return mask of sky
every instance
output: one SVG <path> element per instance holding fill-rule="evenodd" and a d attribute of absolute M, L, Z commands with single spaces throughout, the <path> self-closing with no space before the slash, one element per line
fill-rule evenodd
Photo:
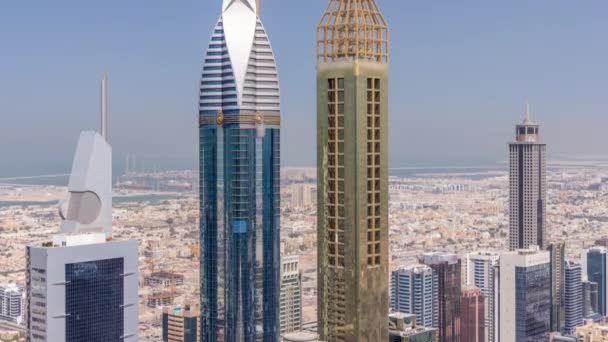
<path fill-rule="evenodd" d="M 604 0 L 519 0 L 501 1 L 473 0 L 377 0 L 390 26 L 390 144 L 389 153 L 390 167 L 483 165 L 507 160 L 507 143 L 513 139 L 515 124 L 522 120 L 526 98 L 530 103 L 532 116 L 539 124 L 551 158 L 608 154 L 608 43 L 608 2 Z M 115 0 L 93 1 L 71 0 L 0 1 L 0 176 L 68 173 L 80 130 L 99 128 L 99 82 L 104 69 L 109 75 L 109 133 L 114 152 L 114 166 L 122 169 L 126 154 L 136 154 L 140 167 L 193 168 L 197 165 L 198 140 L 197 121 L 198 85 L 205 48 L 220 13 L 221 0 Z M 327 4 L 327 0 L 262 0 L 262 18 L 277 58 L 282 98 L 282 161 L 285 166 L 316 166 L 315 27 Z"/>

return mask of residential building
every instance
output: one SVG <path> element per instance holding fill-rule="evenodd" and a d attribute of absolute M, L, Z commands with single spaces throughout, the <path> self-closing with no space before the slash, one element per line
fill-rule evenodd
<path fill-rule="evenodd" d="M 275 341 L 279 339 L 280 253 L 280 101 L 278 76 L 274 55 L 255 0 L 222 0 L 222 13 L 212 33 L 204 60 L 200 85 L 199 106 L 200 216 L 201 339 L 205 341 Z"/>
<path fill-rule="evenodd" d="M 578 339 L 578 341 L 589 342 L 604 342 L 608 341 L 608 324 L 604 323 L 591 323 L 586 325 L 578 327 L 576 329 L 575 335 Z"/>
<path fill-rule="evenodd" d="M 197 306 L 193 306 L 185 305 L 187 306 L 164 307 L 162 315 L 162 342 L 201 342 L 200 333 L 200 310 Z"/>
<path fill-rule="evenodd" d="M 567 335 L 573 335 L 577 326 L 583 325 L 583 303 L 582 282 L 581 278 L 582 272 L 581 264 L 568 260 L 565 265 L 564 302 L 565 319 L 562 332 Z"/>
<path fill-rule="evenodd" d="M 430 267 L 433 271 L 437 273 L 438 285 L 437 305 L 438 307 L 438 342 L 461 342 L 461 309 L 460 305 L 461 287 L 461 278 L 462 274 L 461 269 L 461 260 L 457 255 L 445 253 L 437 252 L 435 253 L 425 253 L 420 258 L 420 262 Z"/>
<path fill-rule="evenodd" d="M 4 286 L 0 286 L 0 320 L 7 320 L 16 322 L 21 323 L 23 316 L 22 308 L 23 302 L 24 292 L 22 288 L 13 283 L 11 283 Z"/>
<path fill-rule="evenodd" d="M 429 266 L 423 265 L 413 265 L 396 270 L 391 273 L 391 311 L 415 315 L 417 326 L 434 327 L 438 327 L 438 275 Z"/>
<path fill-rule="evenodd" d="M 522 249 L 537 245 L 544 250 L 547 244 L 546 231 L 546 146 L 542 141 L 539 131 L 539 125 L 530 119 L 530 111 L 527 105 L 524 122 L 516 126 L 516 140 L 509 144 L 510 155 L 509 160 L 509 195 L 509 244 L 510 250 Z"/>
<path fill-rule="evenodd" d="M 502 253 L 500 257 L 500 315 L 499 320 L 500 342 L 522 342 L 549 341 L 551 308 L 550 256 L 549 252 L 534 248 Z"/>
<path fill-rule="evenodd" d="M 551 261 L 551 300 L 552 304 L 551 323 L 551 331 L 561 332 L 564 328 L 565 313 L 564 308 L 564 293 L 565 273 L 564 269 L 565 265 L 565 242 L 557 242 L 549 245 L 547 249 L 550 253 Z"/>
<path fill-rule="evenodd" d="M 280 327 L 282 336 L 290 332 L 298 331 L 302 329 L 302 294 L 301 273 L 299 267 L 299 256 L 288 256 L 282 258 L 281 288 L 280 301 Z"/>
<path fill-rule="evenodd" d="M 496 325 L 494 312 L 496 307 L 495 296 L 495 266 L 497 266 L 499 261 L 499 257 L 498 253 L 481 251 L 467 254 L 465 262 L 466 275 L 465 284 L 469 286 L 474 286 L 480 289 L 484 299 L 484 313 L 485 317 L 484 332 L 484 340 L 488 342 L 494 342 Z"/>
<path fill-rule="evenodd" d="M 461 302 L 460 304 L 461 308 L 461 341 L 476 342 L 485 342 L 485 308 L 483 295 L 480 289 L 475 287 L 467 287 L 462 289 Z"/>
<path fill-rule="evenodd" d="M 386 317 L 389 308 L 388 205 L 388 27 L 375 0 L 331 0 L 317 27 L 317 185 L 318 314 L 320 338 L 326 342 L 345 341 L 384 341 L 388 339 Z"/>

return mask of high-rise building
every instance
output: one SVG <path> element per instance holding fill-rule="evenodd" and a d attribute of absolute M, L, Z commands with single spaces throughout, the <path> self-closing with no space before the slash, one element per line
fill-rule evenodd
<path fill-rule="evenodd" d="M 423 254 L 420 259 L 420 262 L 430 267 L 437 274 L 438 284 L 437 307 L 438 305 L 438 342 L 460 342 L 461 314 L 460 300 L 462 287 L 461 284 L 461 260 L 457 255 L 437 252 Z"/>
<path fill-rule="evenodd" d="M 391 310 L 395 312 L 399 312 L 407 314 L 414 314 L 416 318 L 416 323 L 418 326 L 433 327 L 438 327 L 438 275 L 429 266 L 423 265 L 413 265 L 396 270 L 391 273 Z"/>
<path fill-rule="evenodd" d="M 565 334 L 570 335 L 574 334 L 576 327 L 583 324 L 583 305 L 582 282 L 581 277 L 582 273 L 581 264 L 568 260 L 565 264 L 564 302 L 565 318 L 562 332 Z"/>
<path fill-rule="evenodd" d="M 603 316 L 607 316 L 607 304 L 608 300 L 607 293 L 607 279 L 608 269 L 607 256 L 608 250 L 604 247 L 592 247 L 586 251 L 587 277 L 589 281 L 597 283 L 597 292 L 598 296 L 597 307 L 597 312 Z"/>
<path fill-rule="evenodd" d="M 565 242 L 557 242 L 549 245 L 547 249 L 550 253 L 551 263 L 551 300 L 552 304 L 551 323 L 551 331 L 562 332 L 565 318 L 564 304 L 565 262 Z"/>
<path fill-rule="evenodd" d="M 465 283 L 470 286 L 474 286 L 480 289 L 484 299 L 484 313 L 485 317 L 484 334 L 484 340 L 488 342 L 495 342 L 495 317 L 494 313 L 496 305 L 495 300 L 495 270 L 499 260 L 499 255 L 494 252 L 474 252 L 467 254 L 466 260 L 466 274 Z"/>
<path fill-rule="evenodd" d="M 417 325 L 415 315 L 411 314 L 397 313 L 389 314 L 389 342 L 437 342 L 437 329 L 428 327 L 420 326 Z"/>
<path fill-rule="evenodd" d="M 388 224 L 388 27 L 375 0 L 331 0 L 317 27 L 317 136 L 318 205 L 318 316 L 320 339 L 328 342 L 343 341 L 384 341 L 389 338 L 386 320 L 389 299 Z"/>
<path fill-rule="evenodd" d="M 282 257 L 281 289 L 280 298 L 280 328 L 281 336 L 287 333 L 301 330 L 302 326 L 302 294 L 301 273 L 299 267 L 299 256 Z"/>
<path fill-rule="evenodd" d="M 82 132 L 77 146 L 68 187 L 68 198 L 60 203 L 60 215 L 62 220 L 60 230 L 51 240 L 38 245 L 28 246 L 26 250 L 26 267 L 27 291 L 26 302 L 28 341 L 35 342 L 47 341 L 60 342 L 93 341 L 138 341 L 138 242 L 134 240 L 122 241 L 112 239 L 112 160 L 111 147 L 107 141 L 105 104 L 106 80 L 105 75 L 102 84 L 102 125 L 101 134 L 91 131 Z"/>
<path fill-rule="evenodd" d="M 468 288 L 463 288 L 461 298 L 461 334 L 460 341 L 475 342 L 485 342 L 485 312 L 484 297 L 480 289 L 476 287 L 466 287 Z"/>
<path fill-rule="evenodd" d="M 201 342 L 200 333 L 200 310 L 197 306 L 193 306 L 185 305 L 187 306 L 164 307 L 162 315 L 162 342 Z"/>
<path fill-rule="evenodd" d="M 587 281 L 583 281 L 582 284 L 583 318 L 591 318 L 598 314 L 598 284 L 594 282 Z"/>
<path fill-rule="evenodd" d="M 516 126 L 516 140 L 509 144 L 510 158 L 509 180 L 510 184 L 509 229 L 509 242 L 510 250 L 521 249 L 536 245 L 544 249 L 547 243 L 546 230 L 546 217 L 545 213 L 546 203 L 546 146 L 542 141 L 539 132 L 539 125 L 531 121 L 528 107 L 523 123 Z"/>
<path fill-rule="evenodd" d="M 13 283 L 11 283 L 5 286 L 0 286 L 0 320 L 7 320 L 16 322 L 21 323 L 23 316 L 22 308 L 23 304 L 23 297 L 24 293 L 22 288 Z"/>
<path fill-rule="evenodd" d="M 273 51 L 259 15 L 259 9 L 255 0 L 223 0 L 222 13 L 213 31 L 205 57 L 200 85 L 199 106 L 200 206 L 200 228 L 201 244 L 200 271 L 201 319 L 202 341 L 275 341 L 279 339 L 280 247 L 280 104 L 278 76 Z"/>
<path fill-rule="evenodd" d="M 549 252 L 534 248 L 502 253 L 500 257 L 500 315 L 499 320 L 500 342 L 523 342 L 548 341 L 550 330 L 551 302 L 550 261 Z"/>

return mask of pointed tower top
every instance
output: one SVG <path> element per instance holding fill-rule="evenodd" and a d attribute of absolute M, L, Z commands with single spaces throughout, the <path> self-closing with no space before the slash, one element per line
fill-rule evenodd
<path fill-rule="evenodd" d="M 257 14 L 257 13 L 259 2 L 255 0 L 223 0 L 222 12 L 225 12 L 229 9 L 238 4 L 240 4 L 244 5 L 250 10 Z"/>
<path fill-rule="evenodd" d="M 530 106 L 528 100 L 526 100 L 525 105 L 525 109 L 524 124 L 530 124 L 532 123 L 530 115 Z"/>
<path fill-rule="evenodd" d="M 375 0 L 330 0 L 328 6 L 317 27 L 317 57 L 319 62 L 327 62 L 341 60 L 367 60 L 382 63 L 388 63 L 389 28 Z"/>

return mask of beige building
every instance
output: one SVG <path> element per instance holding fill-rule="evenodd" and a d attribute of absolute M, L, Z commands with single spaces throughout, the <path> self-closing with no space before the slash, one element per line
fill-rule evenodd
<path fill-rule="evenodd" d="M 331 0 L 317 28 L 317 99 L 318 243 L 318 321 L 320 338 L 328 342 L 346 341 L 359 342 L 388 341 L 388 328 L 386 322 L 389 301 L 388 224 L 388 28 L 375 0 Z"/>
<path fill-rule="evenodd" d="M 167 307 L 163 308 L 162 323 L 162 342 L 201 342 L 200 334 L 201 328 L 200 311 L 198 306 L 177 306 L 175 307 Z"/>
<path fill-rule="evenodd" d="M 578 327 L 577 326 L 575 335 L 579 341 L 584 342 L 608 342 L 608 324 L 604 323 L 592 323 L 584 326 Z"/>

